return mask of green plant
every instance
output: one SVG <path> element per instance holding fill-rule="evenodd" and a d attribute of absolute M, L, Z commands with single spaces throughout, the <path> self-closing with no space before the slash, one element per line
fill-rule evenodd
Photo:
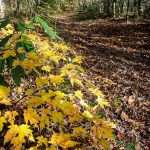
<path fill-rule="evenodd" d="M 99 110 L 97 113 L 97 115 L 101 117 L 102 118 L 106 117 L 105 111 L 103 110 Z"/>
<path fill-rule="evenodd" d="M 130 142 L 128 142 L 128 144 L 127 142 L 125 146 L 126 150 L 135 150 L 135 146 L 134 143 Z"/>
<path fill-rule="evenodd" d="M 65 90 L 66 90 L 70 89 L 71 85 L 72 84 L 68 81 L 63 82 L 60 86 Z"/>
<path fill-rule="evenodd" d="M 56 34 L 46 23 L 43 19 L 38 16 L 35 16 L 31 22 L 27 24 L 23 22 L 17 20 L 14 24 L 15 30 L 17 31 L 17 35 L 15 32 L 11 34 L 9 34 L 4 38 L 0 41 L 0 48 L 3 48 L 3 52 L 4 50 L 3 56 L 7 54 L 4 54 L 7 52 L 9 56 L 8 57 L 6 56 L 0 60 L 0 72 L 2 72 L 4 68 L 4 66 L 6 63 L 11 70 L 12 77 L 14 82 L 19 86 L 21 81 L 21 77 L 25 76 L 24 69 L 20 66 L 16 66 L 16 68 L 13 68 L 12 66 L 14 61 L 18 59 L 22 61 L 26 58 L 26 57 L 25 53 L 17 53 L 17 55 L 16 56 L 15 51 L 11 50 L 5 51 L 5 45 L 8 43 L 9 39 L 13 38 L 15 36 L 16 39 L 14 39 L 19 41 L 17 43 L 16 41 L 15 49 L 24 48 L 26 52 L 30 52 L 35 50 L 35 48 L 26 35 L 24 35 L 26 29 L 35 30 L 34 22 L 40 23 L 40 24 L 43 29 L 45 33 L 54 39 L 60 40 L 61 38 L 58 36 Z M 7 26 L 10 21 L 8 19 L 6 20 L 5 20 L 1 23 L 0 28 L 3 28 Z M 4 85 L 8 86 L 7 82 L 5 80 L 1 74 L 1 84 Z"/>
<path fill-rule="evenodd" d="M 120 107 L 122 104 L 121 100 L 118 96 L 118 98 L 115 98 L 113 101 L 113 105 L 116 107 Z"/>

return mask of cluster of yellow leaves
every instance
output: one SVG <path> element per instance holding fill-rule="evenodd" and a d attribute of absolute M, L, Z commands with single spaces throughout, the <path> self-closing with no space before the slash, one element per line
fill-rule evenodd
<path fill-rule="evenodd" d="M 0 85 L 0 104 L 11 105 L 11 101 L 9 97 L 8 97 L 10 93 L 10 88 L 5 87 Z"/>
<path fill-rule="evenodd" d="M 52 136 L 50 141 L 48 142 L 51 144 L 58 146 L 60 146 L 66 149 L 67 148 L 74 147 L 76 145 L 80 143 L 70 140 L 71 137 L 70 134 L 65 134 L 59 133 L 61 134 L 54 133 Z"/>
<path fill-rule="evenodd" d="M 3 57 L 4 59 L 10 57 L 10 56 L 14 56 L 15 57 L 16 56 L 16 52 L 13 50 L 6 50 L 3 55 Z"/>
<path fill-rule="evenodd" d="M 34 146 L 29 148 L 31 150 L 39 149 L 44 146 L 44 148 L 48 150 L 55 149 L 59 146 L 64 149 L 71 148 L 83 148 L 83 141 L 89 145 L 94 145 L 99 148 L 101 146 L 108 148 L 113 138 L 112 131 L 112 124 L 109 123 L 99 118 L 96 113 L 96 107 L 103 109 L 105 106 L 109 106 L 109 104 L 105 99 L 103 94 L 91 83 L 83 78 L 84 71 L 81 66 L 83 58 L 75 55 L 77 54 L 62 42 L 55 42 L 48 39 L 35 32 L 26 35 L 35 46 L 37 50 L 36 52 L 26 52 L 21 48 L 17 49 L 17 53 L 26 53 L 26 58 L 21 61 L 16 59 L 13 63 L 13 67 L 20 65 L 25 71 L 29 75 L 32 71 L 36 73 L 32 79 L 32 86 L 26 83 L 27 87 L 22 88 L 18 86 L 17 90 L 22 99 L 16 98 L 19 103 L 19 105 L 12 107 L 11 111 L 5 110 L 0 114 L 0 131 L 4 132 L 3 129 L 5 123 L 7 126 L 7 131 L 4 137 L 4 144 L 9 142 L 13 145 L 13 149 L 21 150 L 23 144 L 26 145 L 27 141 L 34 143 Z M 0 104 L 9 105 L 14 101 L 9 99 L 10 88 L 0 86 Z M 6 58 L 10 56 L 16 56 L 13 45 L 11 45 L 11 49 L 4 52 L 2 57 Z M 89 93 L 92 97 L 96 97 L 95 102 L 96 103 L 95 107 L 91 106 L 85 95 Z M 10 38 L 10 43 L 16 45 L 18 35 Z"/>
<path fill-rule="evenodd" d="M 25 137 L 28 137 L 29 140 L 34 142 L 35 141 L 33 136 L 32 133 L 33 132 L 30 128 L 29 130 L 30 126 L 28 125 L 23 124 L 19 126 L 17 125 L 12 125 L 8 127 L 10 128 L 5 135 L 4 144 L 8 142 L 9 140 L 16 150 L 21 150 L 22 146 L 22 144 L 26 142 L 25 139 Z"/>
<path fill-rule="evenodd" d="M 29 71 L 30 72 L 34 70 L 35 72 L 36 67 L 41 67 L 43 65 L 43 61 L 42 61 L 41 57 L 34 52 L 28 52 L 27 54 L 27 58 L 22 61 L 16 60 L 13 62 L 13 67 L 15 67 L 19 65 L 23 67 L 24 69 Z"/>
<path fill-rule="evenodd" d="M 6 36 L 12 34 L 13 34 L 14 30 L 13 26 L 10 24 L 9 24 L 4 28 L 6 29 L 2 28 L 0 32 L 2 34 L 0 35 Z"/>

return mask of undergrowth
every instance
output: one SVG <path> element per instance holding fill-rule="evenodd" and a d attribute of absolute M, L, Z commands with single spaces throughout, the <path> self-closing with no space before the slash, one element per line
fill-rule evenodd
<path fill-rule="evenodd" d="M 76 52 L 69 47 L 62 41 L 55 41 L 44 34 L 33 31 L 33 27 L 31 23 L 27 21 L 28 29 L 24 30 L 22 23 L 18 22 L 18 28 L 12 24 L 8 24 L 7 26 L 1 24 L 2 28 L 0 32 L 2 41 L 1 39 L 0 66 L 0 76 L 1 80 L 0 91 L 0 135 L 1 139 L 0 146 L 6 149 L 14 149 L 18 150 L 25 149 L 33 150 L 40 149 L 53 150 L 63 148 L 61 149 L 66 149 L 70 148 L 78 150 L 93 147 L 97 149 L 103 148 L 107 149 L 114 140 L 112 132 L 115 125 L 109 122 L 104 118 L 104 114 L 98 113 L 105 108 L 104 107 L 109 105 L 101 91 L 88 80 L 81 65 L 83 58 L 77 55 Z M 39 22 L 33 25 L 39 27 Z M 43 27 L 46 24 L 40 22 Z M 45 33 L 50 33 L 46 29 Z M 94 102 L 94 107 L 90 104 Z M 102 115 L 103 119 L 100 116 Z"/>

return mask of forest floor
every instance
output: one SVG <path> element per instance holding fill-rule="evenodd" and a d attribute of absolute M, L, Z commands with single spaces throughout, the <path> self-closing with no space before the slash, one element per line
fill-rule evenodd
<path fill-rule="evenodd" d="M 136 149 L 143 149 L 148 150 L 150 147 L 150 120 L 149 116 L 150 112 L 149 105 L 150 107 L 150 24 L 146 24 L 139 22 L 131 22 L 127 25 L 123 20 L 101 19 L 93 20 L 79 21 L 67 16 L 58 16 L 58 24 L 61 30 L 61 35 L 67 43 L 69 43 L 74 46 L 78 53 L 85 58 L 83 65 L 87 73 L 105 95 L 112 105 L 110 110 L 106 111 L 106 115 L 111 118 L 114 118 L 119 125 L 117 129 L 117 135 L 120 140 L 124 141 L 127 139 L 136 143 Z"/>

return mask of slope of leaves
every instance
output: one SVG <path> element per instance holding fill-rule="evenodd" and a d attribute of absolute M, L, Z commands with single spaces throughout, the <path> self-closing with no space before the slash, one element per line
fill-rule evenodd
<path fill-rule="evenodd" d="M 21 33 L 15 31 L 12 25 L 8 24 L 5 29 L 0 30 L 1 38 L 6 37 L 14 33 L 1 48 L 1 69 L 1 76 L 8 85 L 4 84 L 0 84 L 0 135 L 1 139 L 0 146 L 6 149 L 14 149 L 18 150 L 25 149 L 31 149 L 29 150 L 43 149 L 52 150 L 61 148 L 66 149 L 70 148 L 75 149 L 87 149 L 93 146 L 98 149 L 105 148 L 109 148 L 114 139 L 112 134 L 114 125 L 106 120 L 102 119 L 97 115 L 97 111 L 100 110 L 109 105 L 101 91 L 88 80 L 81 65 L 83 58 L 79 56 L 71 49 L 62 42 L 55 42 L 42 34 L 37 32 L 25 31 Z"/>

